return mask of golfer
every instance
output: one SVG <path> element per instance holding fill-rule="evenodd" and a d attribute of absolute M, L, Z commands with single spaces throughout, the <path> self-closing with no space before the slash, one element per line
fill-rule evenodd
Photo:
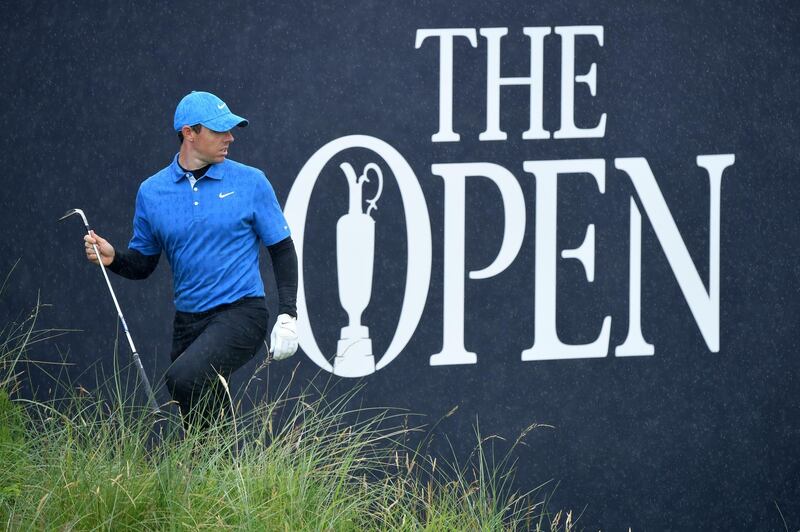
<path fill-rule="evenodd" d="M 172 269 L 175 307 L 171 356 L 172 363 L 165 376 L 167 386 L 187 422 L 206 425 L 224 403 L 224 391 L 219 384 L 218 374 L 226 378 L 252 358 L 265 339 L 268 319 L 264 288 L 259 269 L 259 246 L 262 242 L 269 251 L 277 284 L 280 312 L 270 338 L 270 350 L 275 360 L 287 359 L 297 351 L 296 317 L 297 257 L 289 229 L 270 183 L 261 170 L 226 159 L 233 139 L 232 129 L 248 126 L 247 120 L 232 113 L 224 101 L 209 92 L 191 92 L 179 102 L 174 117 L 174 128 L 180 140 L 180 150 L 169 165 L 144 181 L 138 191 L 133 222 L 133 234 L 127 250 L 119 250 L 95 233 L 84 237 L 87 259 L 95 264 L 99 260 L 113 272 L 129 279 L 145 279 L 155 270 L 163 251 Z M 101 257 L 95 255 L 91 244 L 97 245 Z"/>

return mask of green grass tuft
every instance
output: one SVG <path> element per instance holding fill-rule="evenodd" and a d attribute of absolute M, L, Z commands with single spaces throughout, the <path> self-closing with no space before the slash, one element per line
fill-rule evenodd
<path fill-rule="evenodd" d="M 182 432 L 174 419 L 154 424 L 151 413 L 123 398 L 119 381 L 108 386 L 107 397 L 79 394 L 59 403 L 13 400 L 20 377 L 15 370 L 31 338 L 44 338 L 48 335 L 34 329 L 36 312 L 20 324 L 7 326 L 0 341 L 0 522 L 9 530 L 356 530 L 573 530 L 572 513 L 549 515 L 539 492 L 522 494 L 512 491 L 513 467 L 508 454 L 495 461 L 490 440 L 477 433 L 478 445 L 466 464 L 444 463 L 405 446 L 409 432 L 407 417 L 388 410 L 351 410 L 352 395 L 330 399 L 323 393 L 309 393 L 296 398 L 285 395 L 243 413 L 230 401 L 227 415 L 220 415 L 208 430 Z"/>

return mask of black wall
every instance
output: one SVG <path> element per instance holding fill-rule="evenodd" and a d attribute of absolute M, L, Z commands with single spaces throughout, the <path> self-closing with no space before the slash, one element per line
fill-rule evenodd
<path fill-rule="evenodd" d="M 129 239 L 136 191 L 141 181 L 167 164 L 179 146 L 170 126 L 176 102 L 191 89 L 215 92 L 251 124 L 237 135 L 231 158 L 264 169 L 283 204 L 301 167 L 325 143 L 348 134 L 372 135 L 394 146 L 412 166 L 424 194 L 431 223 L 433 258 L 427 304 L 412 340 L 392 363 L 362 380 L 364 404 L 406 408 L 434 422 L 458 406 L 437 428 L 440 451 L 446 434 L 461 457 L 475 445 L 474 428 L 512 440 L 533 421 L 555 427 L 533 431 L 519 450 L 519 484 L 529 488 L 556 478 L 555 504 L 585 511 L 580 523 L 588 529 L 784 529 L 778 506 L 792 531 L 800 526 L 800 386 L 798 382 L 798 145 L 800 141 L 800 10 L 795 2 L 435 2 L 254 3 L 140 2 L 133 4 L 27 2 L 3 7 L 0 25 L 2 200 L 0 274 L 19 260 L 0 302 L 4 321 L 42 301 L 53 305 L 42 312 L 40 326 L 80 329 L 35 349 L 36 358 L 55 361 L 66 352 L 76 379 L 91 388 L 94 362 L 110 367 L 116 330 L 115 314 L 97 269 L 83 260 L 80 223 L 55 221 L 67 208 L 83 207 L 97 231 L 119 246 Z M 480 142 L 477 135 L 485 128 L 486 40 L 479 36 L 474 49 L 462 39 L 455 42 L 454 128 L 461 142 L 433 143 L 430 136 L 438 130 L 439 48 L 432 40 L 415 50 L 417 29 L 504 27 L 502 76 L 524 76 L 530 69 L 530 48 L 524 26 L 603 25 L 604 46 L 588 38 L 577 42 L 576 74 L 597 62 L 597 95 L 591 98 L 585 85 L 576 85 L 576 120 L 581 127 L 594 126 L 602 112 L 609 118 L 602 139 L 521 140 L 528 125 L 528 89 L 516 86 L 502 89 L 501 122 L 508 141 Z M 431 173 L 431 164 L 480 161 L 500 164 L 515 175 L 524 192 L 527 217 L 525 238 L 517 259 L 501 275 L 485 280 L 465 279 L 465 346 L 478 354 L 477 365 L 434 366 L 427 361 L 442 347 L 444 240 L 443 181 Z M 694 163 L 697 155 L 734 153 L 736 161 L 724 174 L 721 200 L 720 351 L 713 354 L 705 343 L 647 218 L 642 219 L 642 329 L 657 351 L 650 357 L 619 358 L 612 351 L 627 335 L 628 299 L 629 201 L 636 195 L 628 175 L 614 168 L 615 157 L 646 157 L 704 284 L 708 286 L 709 185 L 705 172 Z M 564 342 L 587 343 L 597 336 L 603 316 L 612 316 L 610 353 L 606 358 L 523 362 L 519 354 L 533 343 L 535 179 L 521 169 L 524 160 L 604 158 L 607 190 L 601 195 L 587 176 L 566 180 L 559 190 L 558 250 L 579 246 L 588 223 L 597 224 L 596 281 L 589 283 L 575 261 L 558 262 L 558 332 Z M 337 296 L 334 226 L 347 207 L 347 188 L 333 161 L 315 187 L 305 230 L 304 267 L 310 316 L 319 345 L 330 355 L 346 318 Z M 387 173 L 386 191 L 375 216 L 377 232 L 373 300 L 363 317 L 373 333 L 376 356 L 384 352 L 394 332 L 402 303 L 407 249 L 405 218 L 397 185 Z M 157 380 L 167 366 L 172 312 L 170 270 L 164 259 L 154 275 L 142 283 L 113 278 L 128 322 L 149 371 Z M 496 256 L 504 230 L 500 195 L 486 179 L 466 183 L 466 271 L 484 268 Z M 551 33 L 544 48 L 544 128 L 554 132 L 560 124 L 560 40 Z M 298 385 L 321 373 L 302 353 L 292 361 L 271 365 L 269 379 L 286 381 L 296 364 Z M 356 149 L 347 155 L 358 169 L 375 157 Z M 236 376 L 246 380 L 256 361 Z"/>

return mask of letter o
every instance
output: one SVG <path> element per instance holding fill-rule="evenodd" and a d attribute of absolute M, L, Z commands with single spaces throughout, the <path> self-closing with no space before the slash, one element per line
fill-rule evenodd
<path fill-rule="evenodd" d="M 376 370 L 384 367 L 396 358 L 411 338 L 421 318 L 428 295 L 432 261 L 432 250 L 430 220 L 425 199 L 418 180 L 410 166 L 400 153 L 389 144 L 375 137 L 363 135 L 351 135 L 336 139 L 324 145 L 309 159 L 300 171 L 290 191 L 284 210 L 285 215 L 291 229 L 298 257 L 298 290 L 297 299 L 299 344 L 310 359 L 323 369 L 332 373 L 333 368 L 321 351 L 314 337 L 308 314 L 304 288 L 303 267 L 303 245 L 307 211 L 313 189 L 322 169 L 337 154 L 349 148 L 364 148 L 372 151 L 384 160 L 394 175 L 400 191 L 406 220 L 408 259 L 404 297 L 399 320 L 395 333 L 385 353 L 376 364 Z"/>

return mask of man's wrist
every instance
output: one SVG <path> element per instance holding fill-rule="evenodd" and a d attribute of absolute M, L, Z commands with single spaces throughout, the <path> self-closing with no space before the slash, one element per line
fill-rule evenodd
<path fill-rule="evenodd" d="M 111 260 L 106 267 L 114 273 L 119 274 L 122 268 L 122 266 L 118 259 L 118 255 L 115 250 L 112 249 Z"/>
<path fill-rule="evenodd" d="M 297 313 L 295 308 L 287 306 L 279 305 L 278 315 L 285 314 L 296 319 L 297 317 Z"/>

